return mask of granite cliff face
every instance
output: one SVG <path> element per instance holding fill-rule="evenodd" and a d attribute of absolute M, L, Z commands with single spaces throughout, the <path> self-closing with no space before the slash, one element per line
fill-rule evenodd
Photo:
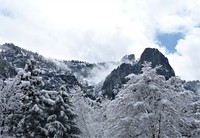
<path fill-rule="evenodd" d="M 125 63 L 121 64 L 118 68 L 112 71 L 110 75 L 107 76 L 102 87 L 102 92 L 103 96 L 107 96 L 109 99 L 113 99 L 118 92 L 119 88 L 121 88 L 122 85 L 126 83 L 127 80 L 124 78 L 131 73 L 138 74 L 142 73 L 142 68 L 145 61 L 147 62 L 151 62 L 152 64 L 153 69 L 155 66 L 162 65 L 162 67 L 161 68 L 157 70 L 157 72 L 159 75 L 163 75 L 166 79 L 168 79 L 173 76 L 175 76 L 174 70 L 172 68 L 169 63 L 167 58 L 157 49 L 153 48 L 146 48 L 142 54 L 138 62 L 134 62 L 133 64 Z"/>

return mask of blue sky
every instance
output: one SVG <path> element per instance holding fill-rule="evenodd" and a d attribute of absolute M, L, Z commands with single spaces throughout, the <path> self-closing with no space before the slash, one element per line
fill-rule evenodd
<path fill-rule="evenodd" d="M 78 0 L 28 0 L 21 0 L 17 1 L 11 0 L 0 0 L 0 44 L 8 42 L 13 43 L 19 46 L 51 58 L 70 60 L 81 60 L 91 62 L 99 62 L 111 60 L 118 61 L 126 54 L 134 54 L 138 59 L 146 47 L 158 48 L 161 52 L 167 56 L 177 75 L 187 80 L 200 79 L 200 65 L 199 61 L 200 57 L 200 28 L 198 27 L 200 23 L 200 4 L 199 0 L 113 0 L 86 0 L 82 1 Z"/>
<path fill-rule="evenodd" d="M 158 32 L 156 35 L 156 40 L 157 40 L 159 45 L 164 47 L 166 48 L 168 52 L 172 53 L 176 52 L 176 48 L 175 50 L 177 44 L 179 40 L 184 38 L 184 34 L 180 33 L 162 33 Z"/>

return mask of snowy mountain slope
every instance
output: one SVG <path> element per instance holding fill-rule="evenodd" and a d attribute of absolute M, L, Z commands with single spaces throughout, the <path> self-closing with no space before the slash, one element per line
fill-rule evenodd
<path fill-rule="evenodd" d="M 68 70 L 67 69 L 57 65 L 57 63 L 60 61 L 55 62 L 55 60 L 51 60 L 43 57 L 44 56 L 39 55 L 36 53 L 31 52 L 16 46 L 13 44 L 7 44 L 7 43 L 1 46 L 7 50 L 2 51 L 0 54 L 0 67 L 2 66 L 2 68 L 0 68 L 0 76 L 1 79 L 5 79 L 10 77 L 14 77 L 17 73 L 18 68 L 24 68 L 25 65 L 27 60 L 28 59 L 32 56 L 38 63 L 39 68 L 43 70 L 45 73 L 42 75 L 44 76 L 43 79 L 46 85 L 44 86 L 46 90 L 47 89 L 52 89 L 57 90 L 59 89 L 59 85 L 66 83 L 68 86 L 79 85 L 79 84 L 75 76 Z"/>
<path fill-rule="evenodd" d="M 66 84 L 71 87 L 74 85 L 80 85 L 88 94 L 92 96 L 94 94 L 93 91 L 94 85 L 95 85 L 104 80 L 107 75 L 115 68 L 121 63 L 119 62 L 111 62 L 93 63 L 89 63 L 81 61 L 77 61 L 73 60 L 69 61 L 60 61 L 52 59 L 48 59 L 36 53 L 29 51 L 26 50 L 14 45 L 14 44 L 7 43 L 2 45 L 1 44 L 1 48 L 0 55 L 0 78 L 5 79 L 10 77 L 14 77 L 16 74 L 16 68 L 23 68 L 26 63 L 26 60 L 32 56 L 33 56 L 35 60 L 39 63 L 39 67 L 43 70 L 45 71 L 44 77 L 43 78 L 45 82 L 47 90 L 48 89 L 57 89 L 60 84 L 68 83 Z"/>

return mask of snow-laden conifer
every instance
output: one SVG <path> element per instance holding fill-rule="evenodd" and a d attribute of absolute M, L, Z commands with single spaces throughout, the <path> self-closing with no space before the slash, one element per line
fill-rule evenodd
<path fill-rule="evenodd" d="M 59 138 L 76 137 L 80 132 L 78 128 L 74 122 L 76 115 L 73 111 L 72 107 L 72 103 L 70 101 L 68 93 L 64 86 L 58 91 L 51 91 L 43 90 L 44 83 L 42 80 L 41 74 L 43 74 L 43 71 L 37 68 L 36 61 L 32 58 L 28 60 L 26 65 L 24 69 L 19 69 L 18 74 L 13 80 L 8 83 L 8 86 L 5 87 L 1 98 L 3 105 L 1 109 L 3 117 L 1 117 L 5 123 L 3 127 L 4 132 L 9 134 L 10 136 L 28 138 L 58 137 Z"/>

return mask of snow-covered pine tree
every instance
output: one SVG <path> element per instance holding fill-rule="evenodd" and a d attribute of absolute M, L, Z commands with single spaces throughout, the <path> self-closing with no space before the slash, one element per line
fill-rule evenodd
<path fill-rule="evenodd" d="M 19 72 L 20 78 L 21 80 L 19 85 L 20 85 L 22 95 L 23 95 L 20 100 L 22 104 L 21 109 L 21 113 L 18 115 L 21 115 L 21 119 L 18 122 L 17 127 L 14 131 L 15 136 L 18 137 L 34 137 L 45 136 L 45 134 L 42 134 L 40 128 L 45 125 L 45 114 L 42 107 L 39 102 L 40 102 L 40 92 L 41 88 L 44 84 L 40 75 L 43 71 L 37 68 L 36 66 L 36 62 L 32 56 L 30 59 L 28 59 L 24 69 Z"/>
<path fill-rule="evenodd" d="M 18 74 L 15 78 L 5 80 L 5 81 L 1 90 L 0 97 L 0 111 L 1 117 L 0 121 L 2 126 L 1 134 L 5 133 L 9 133 L 12 134 L 15 130 L 17 127 L 18 121 L 21 119 L 22 115 L 21 107 L 22 107 L 21 97 L 23 96 L 19 85 L 20 81 L 20 78 Z"/>
<path fill-rule="evenodd" d="M 40 75 L 43 71 L 37 68 L 36 62 L 32 56 L 27 62 L 25 69 L 20 69 L 17 76 L 8 86 L 10 87 L 5 87 L 5 90 L 9 91 L 9 95 L 3 96 L 8 99 L 4 106 L 4 109 L 10 109 L 4 115 L 6 119 L 6 127 L 10 131 L 6 131 L 11 135 L 16 137 L 31 138 L 40 138 L 47 137 L 51 138 L 57 137 L 61 138 L 74 137 L 79 137 L 76 135 L 80 132 L 73 119 L 77 116 L 73 112 L 72 105 L 70 101 L 65 87 L 61 87 L 60 92 L 54 91 L 41 90 L 44 84 Z M 11 106 L 12 108 L 8 108 L 11 104 L 16 106 Z"/>
<path fill-rule="evenodd" d="M 52 104 L 52 105 L 51 109 L 47 111 L 49 117 L 47 119 L 47 123 L 44 128 L 48 130 L 48 137 L 51 138 L 74 138 L 79 136 L 77 134 L 81 133 L 79 129 L 74 122 L 74 118 L 77 116 L 73 111 L 72 107 L 72 103 L 71 103 L 65 86 L 61 86 L 60 91 L 56 93 L 55 92 L 53 97 L 53 93 L 49 93 L 51 100 L 49 99 Z"/>

